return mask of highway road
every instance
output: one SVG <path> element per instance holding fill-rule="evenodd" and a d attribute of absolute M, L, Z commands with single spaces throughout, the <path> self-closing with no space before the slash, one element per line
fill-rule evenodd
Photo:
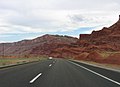
<path fill-rule="evenodd" d="M 120 87 L 120 73 L 95 67 L 88 65 L 76 62 L 66 60 L 62 59 L 51 59 L 47 60 L 38 62 L 16 66 L 2 69 L 0 69 L 0 87 Z"/>

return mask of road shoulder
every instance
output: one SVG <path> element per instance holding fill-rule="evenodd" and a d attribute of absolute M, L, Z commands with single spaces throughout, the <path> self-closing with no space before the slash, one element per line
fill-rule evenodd
<path fill-rule="evenodd" d="M 109 70 L 117 72 L 120 72 L 120 65 L 116 65 L 106 64 L 102 64 L 93 62 L 85 61 L 75 60 L 71 60 L 74 61 L 79 62 L 85 64 L 96 67 Z"/>

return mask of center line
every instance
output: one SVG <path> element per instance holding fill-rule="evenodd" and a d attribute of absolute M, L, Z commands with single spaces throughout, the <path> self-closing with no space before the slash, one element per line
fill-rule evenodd
<path fill-rule="evenodd" d="M 39 74 L 33 79 L 28 83 L 32 83 L 42 75 L 42 73 Z"/>
<path fill-rule="evenodd" d="M 50 64 L 49 67 L 53 65 L 51 64 Z"/>

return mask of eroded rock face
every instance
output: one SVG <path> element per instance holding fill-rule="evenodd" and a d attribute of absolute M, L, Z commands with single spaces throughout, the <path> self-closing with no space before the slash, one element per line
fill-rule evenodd
<path fill-rule="evenodd" d="M 99 52 L 95 51 L 91 51 L 93 52 L 90 52 L 86 58 L 88 60 L 94 61 L 98 61 L 102 60 L 102 57 Z"/>
<path fill-rule="evenodd" d="M 105 58 L 103 62 L 107 63 L 116 64 L 120 64 L 120 53 L 117 53 L 109 55 L 106 59 Z"/>
<path fill-rule="evenodd" d="M 84 46 L 82 45 L 85 44 L 87 45 L 84 45 L 86 47 L 88 47 L 86 49 L 90 48 L 92 44 L 93 45 L 95 45 L 92 47 L 97 47 L 99 51 L 100 49 L 101 51 L 101 49 L 106 51 L 107 48 L 107 52 L 109 48 L 110 50 L 108 51 L 120 51 L 120 18 L 117 22 L 108 28 L 104 27 L 103 29 L 98 31 L 94 31 L 90 34 L 86 35 L 87 34 L 81 34 L 78 42 L 79 45 Z M 81 42 L 82 41 L 84 40 L 83 44 Z M 108 47 L 105 47 L 106 46 Z"/>
<path fill-rule="evenodd" d="M 118 52 L 120 51 L 120 17 L 119 19 L 116 23 L 111 26 L 107 28 L 105 26 L 102 30 L 96 31 L 94 31 L 90 34 L 81 34 L 79 40 L 78 39 L 77 43 L 79 46 L 84 48 L 84 52 L 87 52 L 88 54 L 89 55 L 84 57 L 83 55 L 83 59 L 88 60 L 90 60 L 98 62 L 107 63 L 120 64 L 120 53 L 116 54 L 113 53 Z M 100 54 L 97 52 L 110 52 L 113 54 L 109 56 L 105 59 L 100 55 L 101 53 Z M 82 59 L 81 56 L 79 56 L 81 57 L 77 56 L 77 59 Z"/>
<path fill-rule="evenodd" d="M 118 63 L 119 59 L 118 56 L 114 55 L 112 56 L 113 58 L 110 56 L 106 58 L 103 57 L 101 52 L 112 52 L 110 53 L 119 52 L 120 50 L 120 21 L 119 19 L 116 23 L 111 26 L 107 28 L 105 26 L 102 30 L 96 31 L 94 31 L 90 34 L 80 34 L 79 40 L 74 45 L 76 46 L 72 46 L 71 43 L 69 46 L 61 47 L 60 49 L 56 49 L 53 51 L 52 52 L 53 55 L 57 54 L 56 57 L 69 57 L 81 60 L 86 60 L 98 62 L 103 63 L 114 63 L 114 65 L 116 61 L 116 64 L 120 64 Z M 114 57 L 114 56 L 115 56 L 115 60 Z M 113 60 L 114 62 L 111 61 Z"/>

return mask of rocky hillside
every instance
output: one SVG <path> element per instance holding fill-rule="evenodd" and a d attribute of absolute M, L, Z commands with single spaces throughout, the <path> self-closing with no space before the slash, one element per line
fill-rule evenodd
<path fill-rule="evenodd" d="M 95 61 L 96 62 L 109 63 L 120 64 L 120 56 L 119 58 L 120 52 L 120 16 L 119 19 L 116 23 L 111 26 L 107 28 L 108 27 L 105 27 L 102 29 L 98 31 L 94 31 L 90 34 L 80 34 L 79 40 L 76 43 L 61 47 L 62 48 L 58 48 L 51 52 L 51 56 L 58 57 L 73 58 L 81 60 Z"/>
<path fill-rule="evenodd" d="M 32 40 L 23 40 L 18 42 L 10 43 L 3 43 L 5 44 L 1 43 L 0 46 L 0 54 L 2 57 L 4 51 L 4 55 L 7 56 L 19 56 L 28 55 L 26 56 L 33 55 L 49 55 L 51 51 L 58 47 L 59 46 L 60 48 L 60 45 L 68 45 L 72 43 L 77 43 L 75 42 L 79 39 L 67 36 L 51 35 L 46 34 L 46 35 L 36 38 Z"/>
<path fill-rule="evenodd" d="M 102 50 L 109 51 L 120 51 L 120 18 L 116 23 L 109 27 L 110 28 L 104 27 L 102 30 L 98 31 L 94 31 L 90 34 L 81 34 L 79 39 L 78 44 L 84 46 L 82 47 L 87 47 L 86 50 L 87 52 L 87 50 L 90 51 L 93 49 L 94 50 L 99 50 L 104 51 Z"/>

